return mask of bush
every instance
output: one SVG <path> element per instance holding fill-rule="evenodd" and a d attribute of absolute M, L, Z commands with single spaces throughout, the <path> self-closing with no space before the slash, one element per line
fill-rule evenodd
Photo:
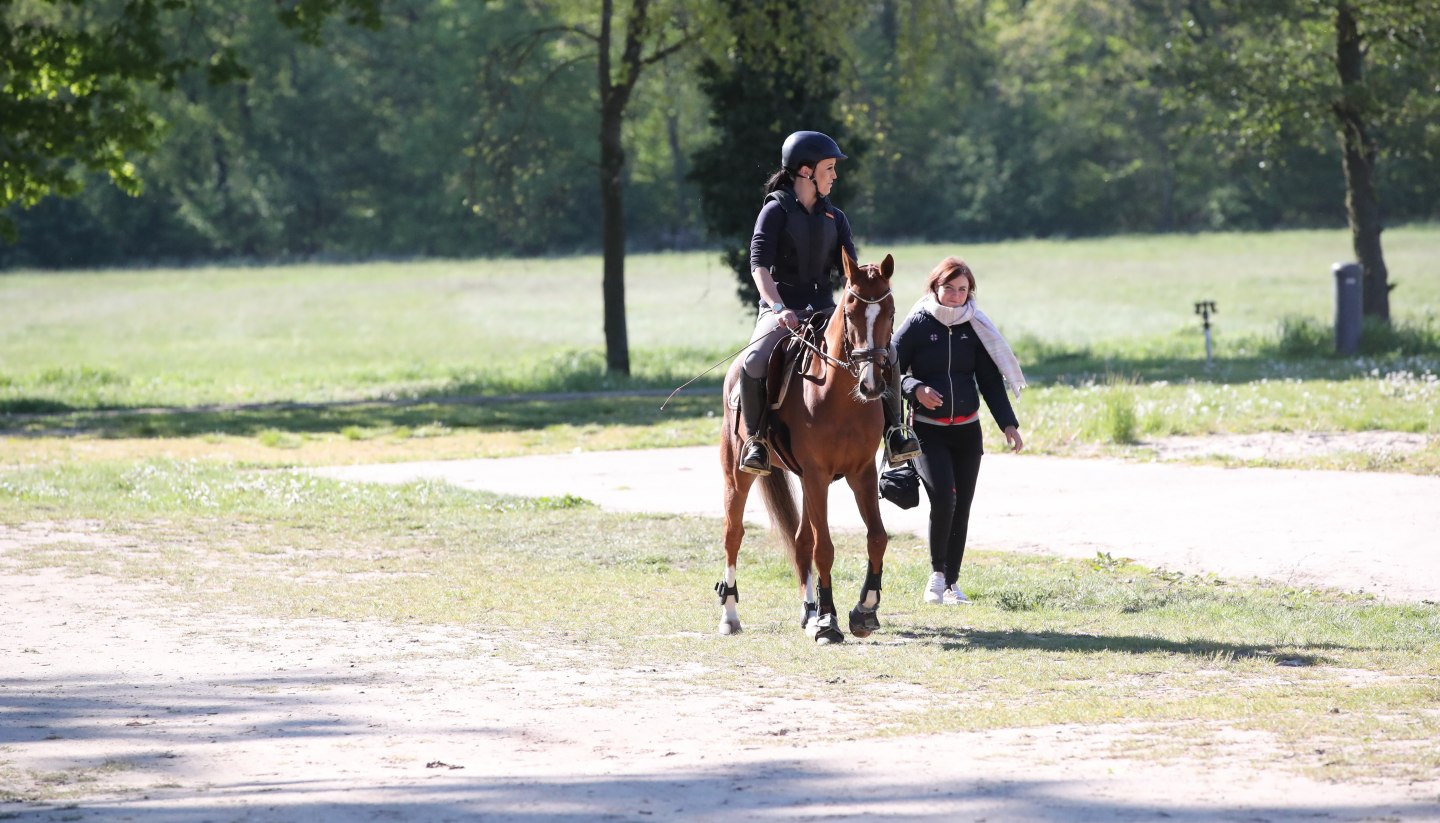
<path fill-rule="evenodd" d="M 1440 354 L 1440 322 L 1432 316 L 1417 322 L 1409 323 L 1399 322 L 1385 323 L 1374 318 L 1363 318 L 1358 354 L 1371 357 L 1432 355 Z M 1278 356 L 1293 359 L 1300 359 L 1336 356 L 1333 327 L 1312 319 L 1300 317 L 1287 317 L 1282 319 L 1275 351 Z"/>

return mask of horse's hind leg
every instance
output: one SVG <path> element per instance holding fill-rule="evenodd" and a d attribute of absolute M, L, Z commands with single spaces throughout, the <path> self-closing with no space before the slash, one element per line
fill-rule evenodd
<path fill-rule="evenodd" d="M 850 611 L 849 620 L 851 632 L 858 637 L 866 637 L 881 627 L 876 613 L 880 602 L 881 580 L 883 569 L 883 558 L 888 545 L 888 536 L 884 528 L 878 500 L 876 471 L 872 468 L 867 476 L 848 476 L 847 480 L 855 496 L 862 519 L 867 529 L 867 560 L 866 575 L 857 605 Z"/>

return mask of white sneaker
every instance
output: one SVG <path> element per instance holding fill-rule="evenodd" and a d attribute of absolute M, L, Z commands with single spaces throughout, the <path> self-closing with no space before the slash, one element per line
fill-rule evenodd
<path fill-rule="evenodd" d="M 971 603 L 969 599 L 960 588 L 957 582 L 944 590 L 942 597 L 942 601 L 944 605 L 967 605 Z"/>
<path fill-rule="evenodd" d="M 934 604 L 938 604 L 942 603 L 943 596 L 947 591 L 943 572 L 933 572 L 924 593 L 924 602 Z"/>

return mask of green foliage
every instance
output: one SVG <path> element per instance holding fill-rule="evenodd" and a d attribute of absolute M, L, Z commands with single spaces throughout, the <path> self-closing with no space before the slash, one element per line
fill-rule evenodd
<path fill-rule="evenodd" d="M 1330 2 L 1201 3 L 1065 0 L 1043 3 L 901 0 L 869 4 L 667 3 L 656 14 L 698 33 L 700 49 L 645 69 L 629 103 L 624 138 L 627 243 L 632 250 L 691 246 L 706 233 L 739 272 L 763 181 L 788 130 L 817 126 L 838 136 L 854 160 L 843 164 L 836 196 L 866 246 L 911 238 L 952 244 L 988 238 L 1328 225 L 1341 221 L 1344 185 L 1327 97 L 1338 85 L 1328 58 Z M 505 4 L 418 0 L 403 6 L 358 0 L 289 0 L 260 15 L 243 1 L 120 4 L 117 0 L 2 0 L 0 18 L 9 46 L 0 52 L 16 79 L 0 101 L 8 209 L 0 217 L 22 227 L 19 245 L 0 245 L 0 267 L 69 267 L 208 260 L 560 254 L 599 247 L 597 115 L 592 8 L 573 3 Z M 1375 177 L 1389 221 L 1434 219 L 1440 202 L 1440 108 L 1434 66 L 1434 12 L 1429 6 L 1388 1 L 1355 5 L 1369 38 L 1368 103 L 1383 140 Z M 41 80 L 41 62 L 93 45 L 87 57 Z M 326 49 L 300 45 L 323 36 Z"/>
<path fill-rule="evenodd" d="M 1407 357 L 1440 355 L 1440 324 L 1433 315 L 1414 320 L 1386 323 L 1367 318 L 1363 320 L 1358 354 L 1363 357 Z M 1297 317 L 1286 317 L 1281 322 L 1275 349 L 1277 354 L 1283 357 L 1298 359 L 1320 357 L 1336 357 L 1334 331 L 1332 327 L 1311 318 Z"/>
<path fill-rule="evenodd" d="M 843 17 L 845 4 L 828 4 L 822 9 L 776 2 L 763 3 L 729 0 L 726 5 L 732 43 L 723 55 L 705 58 L 698 67 L 699 87 L 709 103 L 709 123 L 716 137 L 694 153 L 690 177 L 696 184 L 704 204 L 704 220 L 710 237 L 722 244 L 721 260 L 737 274 L 737 296 L 743 305 L 754 306 L 758 298 L 749 267 L 749 249 L 755 218 L 762 204 L 766 179 L 780 167 L 780 149 L 786 136 L 797 130 L 821 131 L 835 139 L 849 158 L 842 165 L 842 178 L 861 162 L 868 141 L 863 137 L 868 123 L 850 123 L 840 117 L 838 99 L 841 83 L 840 39 L 810 39 L 810 31 L 827 28 Z M 861 195 L 850 182 L 841 182 L 831 197 L 841 208 Z M 806 40 L 811 47 L 791 50 L 783 47 L 794 40 Z"/>
<path fill-rule="evenodd" d="M 1113 376 L 1107 379 L 1107 389 L 1104 402 L 1103 426 L 1109 441 L 1121 445 L 1130 445 L 1137 442 L 1137 418 L 1135 392 L 1131 382 Z"/>
<path fill-rule="evenodd" d="M 144 0 L 122 4 L 103 0 L 0 0 L 0 77 L 5 78 L 0 97 L 0 208 L 34 205 L 48 195 L 75 196 L 82 188 L 85 173 L 104 173 L 122 190 L 133 195 L 141 189 L 133 156 L 156 149 L 163 123 L 147 95 L 148 90 L 171 91 L 190 71 L 201 68 L 208 83 L 218 84 L 246 77 L 246 70 L 227 43 L 210 41 L 199 47 L 174 35 L 205 14 L 205 7 L 190 0 Z M 278 5 L 279 20 L 309 41 L 316 42 L 325 17 L 340 11 L 356 22 L 374 26 L 378 21 L 378 0 L 295 0 Z M 0 233 L 14 240 L 14 218 L 0 211 Z"/>

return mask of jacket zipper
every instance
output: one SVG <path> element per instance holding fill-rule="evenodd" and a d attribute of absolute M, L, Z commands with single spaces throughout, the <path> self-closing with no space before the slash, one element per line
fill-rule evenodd
<path fill-rule="evenodd" d="M 956 409 L 954 403 L 955 397 L 953 385 L 953 327 L 947 326 L 947 379 L 949 388 L 950 416 L 951 418 L 955 417 Z"/>

